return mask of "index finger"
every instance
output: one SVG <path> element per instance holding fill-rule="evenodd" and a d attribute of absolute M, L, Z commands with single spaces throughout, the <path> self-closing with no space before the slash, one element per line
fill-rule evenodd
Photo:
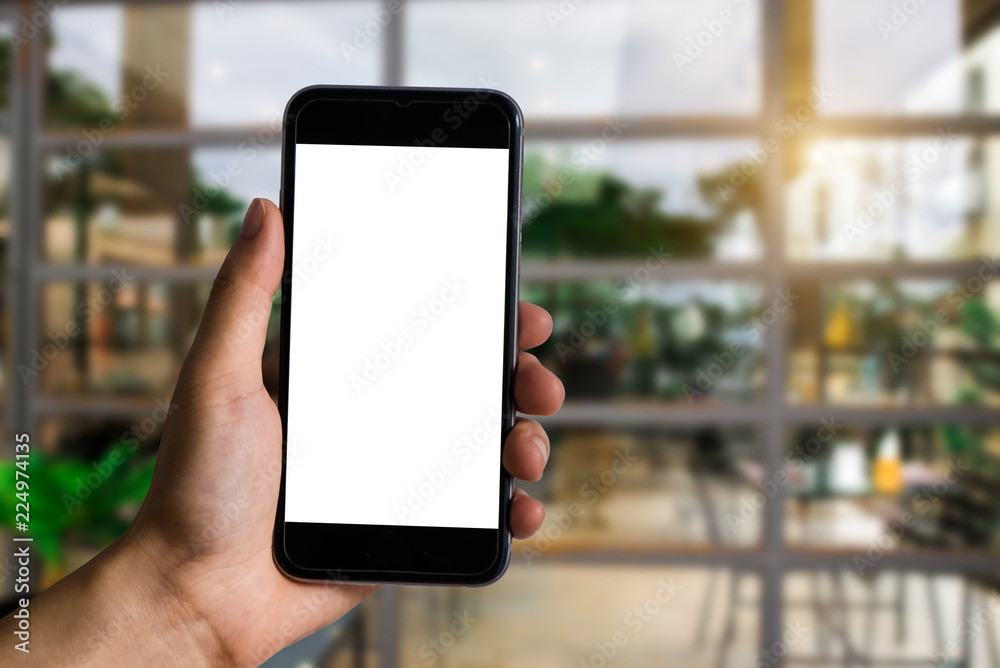
<path fill-rule="evenodd" d="M 520 300 L 519 309 L 518 336 L 518 349 L 526 350 L 540 345 L 546 341 L 552 332 L 553 324 L 550 314 L 542 307 Z"/>

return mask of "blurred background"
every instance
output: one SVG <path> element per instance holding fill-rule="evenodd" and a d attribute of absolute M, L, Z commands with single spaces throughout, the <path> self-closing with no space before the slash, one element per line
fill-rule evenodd
<path fill-rule="evenodd" d="M 518 543 L 510 570 L 499 583 L 484 589 L 385 588 L 343 620 L 276 655 L 267 666 L 319 667 L 684 666 L 999 666 L 1000 504 L 1000 288 L 993 282 L 1000 239 L 1000 4 L 993 0 L 386 0 L 283 2 L 217 0 L 210 2 L 21 2 L 0 7 L 0 417 L 3 532 L 12 531 L 13 432 L 28 431 L 34 444 L 32 502 L 39 553 L 34 590 L 51 586 L 121 534 L 145 494 L 172 385 L 196 329 L 215 273 L 253 196 L 278 196 L 281 111 L 294 90 L 313 83 L 497 87 L 512 94 L 526 115 L 522 297 L 553 312 L 555 335 L 536 353 L 566 382 L 567 406 L 543 423 L 552 435 L 552 457 L 545 480 L 525 486 L 548 506 L 548 519 L 535 539 Z M 277 297 L 263 366 L 267 384 L 277 387 Z M 5 555 L 0 570 L 8 610 L 14 559 Z"/>

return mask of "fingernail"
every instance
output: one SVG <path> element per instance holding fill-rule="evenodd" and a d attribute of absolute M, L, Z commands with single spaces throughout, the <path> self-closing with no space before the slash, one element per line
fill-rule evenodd
<path fill-rule="evenodd" d="M 266 213 L 263 202 L 260 198 L 255 198 L 249 207 L 240 230 L 240 236 L 247 239 L 255 237 L 262 228 Z"/>
<path fill-rule="evenodd" d="M 544 440 L 539 437 L 532 437 L 532 440 L 536 445 L 539 449 L 543 455 L 543 458 L 546 464 L 549 458 L 550 448 L 549 444 Z"/>

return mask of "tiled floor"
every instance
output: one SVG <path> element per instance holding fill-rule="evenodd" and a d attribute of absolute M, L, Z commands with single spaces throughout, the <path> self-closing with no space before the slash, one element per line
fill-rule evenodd
<path fill-rule="evenodd" d="M 403 597 L 401 667 L 414 668 L 433 665 L 462 668 L 550 667 L 599 668 L 606 666 L 650 667 L 675 666 L 702 668 L 771 665 L 758 647 L 759 619 L 759 579 L 748 575 L 740 579 L 740 598 L 748 602 L 735 611 L 733 637 L 723 655 L 719 653 L 731 608 L 729 597 L 730 574 L 719 572 L 707 616 L 701 617 L 713 572 L 694 568 L 633 568 L 537 564 L 533 566 L 515 565 L 498 584 L 484 590 L 407 589 Z M 935 576 L 936 604 L 930 599 L 928 577 L 914 573 L 903 578 L 904 604 L 897 605 L 900 588 L 897 574 L 887 574 L 874 581 L 874 594 L 883 604 L 872 613 L 868 607 L 873 592 L 869 584 L 850 572 L 835 576 L 846 606 L 840 605 L 833 573 L 796 573 L 789 576 L 785 586 L 787 645 L 775 649 L 793 658 L 827 657 L 833 665 L 844 666 L 844 613 L 846 608 L 846 635 L 854 651 L 874 659 L 871 665 L 910 658 L 917 667 L 936 660 L 935 614 L 940 616 L 944 645 L 960 637 L 963 621 L 972 622 L 975 653 L 972 668 L 996 668 L 986 648 L 990 628 L 1000 629 L 1000 599 L 981 599 L 965 614 L 962 608 L 963 581 L 955 576 Z M 677 589 L 668 602 L 655 603 L 657 591 L 672 585 Z M 950 666 L 960 658 L 958 650 L 947 652 L 939 666 Z M 635 606 L 648 606 L 645 619 L 635 613 Z M 467 628 L 451 624 L 461 618 L 469 621 Z M 900 618 L 905 624 L 905 634 L 897 636 Z M 704 637 L 698 640 L 704 618 Z"/>
<path fill-rule="evenodd" d="M 717 586 L 706 639 L 696 647 L 699 614 L 709 586 L 710 572 L 702 569 L 618 568 L 605 566 L 515 565 L 499 583 L 483 590 L 408 590 L 404 599 L 402 665 L 408 668 L 433 665 L 469 668 L 590 666 L 597 668 L 607 665 L 646 667 L 681 666 L 696 668 L 714 666 L 725 615 L 727 587 Z M 756 614 L 747 608 L 739 613 L 729 657 L 734 665 L 749 665 L 756 650 L 757 636 Z M 477 619 L 443 654 L 428 650 L 430 638 L 449 643 L 449 623 L 466 612 Z M 756 582 L 748 578 L 744 584 L 747 597 L 752 595 Z"/>

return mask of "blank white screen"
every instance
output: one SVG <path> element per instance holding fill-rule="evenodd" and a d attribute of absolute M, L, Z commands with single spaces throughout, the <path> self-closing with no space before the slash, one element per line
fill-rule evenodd
<path fill-rule="evenodd" d="M 478 528 L 497 528 L 499 511 L 500 424 L 503 354 L 508 164 L 508 150 L 438 147 L 420 160 L 414 147 L 298 144 L 296 148 L 288 400 L 288 444 L 285 521 L 302 522 Z M 403 180 L 387 178 L 388 173 L 405 174 Z"/>

